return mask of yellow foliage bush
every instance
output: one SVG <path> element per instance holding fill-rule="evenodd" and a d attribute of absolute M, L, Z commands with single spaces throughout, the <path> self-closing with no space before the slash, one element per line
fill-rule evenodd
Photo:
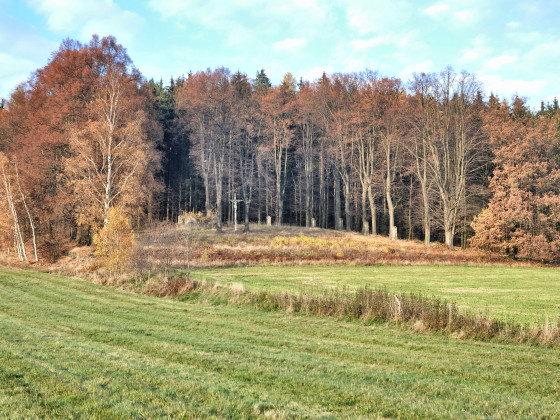
<path fill-rule="evenodd" d="M 111 277 L 114 277 L 123 271 L 130 256 L 133 248 L 134 240 L 134 235 L 128 218 L 123 210 L 114 207 L 109 210 L 108 222 L 94 237 L 94 243 L 96 247 L 95 255 L 102 260 L 104 264 L 109 270 Z"/>

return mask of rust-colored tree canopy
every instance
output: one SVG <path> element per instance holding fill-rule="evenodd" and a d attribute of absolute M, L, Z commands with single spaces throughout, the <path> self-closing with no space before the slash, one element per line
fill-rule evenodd
<path fill-rule="evenodd" d="M 557 259 L 560 251 L 560 173 L 558 154 L 558 148 L 560 137 L 557 112 L 533 117 L 519 102 L 515 105 L 512 119 L 506 103 L 502 103 L 493 107 L 486 117 L 485 130 L 490 140 L 495 146 L 493 163 L 495 167 L 490 182 L 491 196 L 487 207 L 476 218 L 473 224 L 476 233 L 472 240 L 473 245 L 483 248 L 499 251 L 519 257 L 544 261 L 553 261 Z"/>
<path fill-rule="evenodd" d="M 560 261 L 560 112 L 557 100 L 532 112 L 518 96 L 508 102 L 491 94 L 487 99 L 477 78 L 466 72 L 458 73 L 449 68 L 434 74 L 415 74 L 410 82 L 372 72 L 323 74 L 318 80 L 298 80 L 288 71 L 277 86 L 272 84 L 263 68 L 254 77 L 222 67 L 195 72 L 169 82 L 145 80 L 115 37 L 94 38 L 87 44 L 66 39 L 44 67 L 18 86 L 0 108 L 1 217 L 0 236 L 4 249 L 12 251 L 23 260 L 59 257 L 70 244 L 91 242 L 93 235 L 109 223 L 109 215 L 117 211 L 127 217 L 134 229 L 157 219 L 175 221 L 185 211 L 203 212 L 214 218 L 218 229 L 242 220 L 246 232 L 252 223 L 287 224 L 321 228 L 344 229 L 399 238 L 439 241 L 449 246 L 474 246 L 519 258 L 555 262 Z"/>
<path fill-rule="evenodd" d="M 125 49 L 112 37 L 100 39 L 94 36 L 88 45 L 69 40 L 64 41 L 45 67 L 37 70 L 29 80 L 17 87 L 2 113 L 2 147 L 11 166 L 18 168 L 21 185 L 35 223 L 39 247 L 45 257 L 56 258 L 68 241 L 90 241 L 92 232 L 106 222 L 109 206 L 126 207 L 131 213 L 147 206 L 148 187 L 153 186 L 154 173 L 158 168 L 158 154 L 156 150 L 160 140 L 148 123 L 152 105 L 141 77 L 133 67 Z M 19 217 L 25 237 L 30 227 Z M 148 140 L 148 132 L 153 136 Z"/>

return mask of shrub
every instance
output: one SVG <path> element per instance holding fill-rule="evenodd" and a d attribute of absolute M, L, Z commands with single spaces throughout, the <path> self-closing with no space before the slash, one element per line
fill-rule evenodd
<path fill-rule="evenodd" d="M 129 257 L 133 248 L 134 240 L 134 236 L 128 219 L 123 210 L 114 207 L 109 210 L 108 222 L 94 237 L 94 243 L 96 247 L 95 255 L 103 261 L 104 265 L 108 268 L 111 278 L 115 278 L 118 274 L 122 273 L 126 266 Z"/>

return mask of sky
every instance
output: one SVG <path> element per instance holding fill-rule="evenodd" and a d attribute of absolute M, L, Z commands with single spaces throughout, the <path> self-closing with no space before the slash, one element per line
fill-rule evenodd
<path fill-rule="evenodd" d="M 66 37 L 88 43 L 93 33 L 100 36 L 113 35 L 127 50 L 135 65 L 146 78 L 163 79 L 165 84 L 173 77 L 220 66 L 242 71 L 252 77 L 263 67 L 275 85 L 288 70 L 299 79 L 313 80 L 325 73 L 377 70 L 382 75 L 407 80 L 416 72 L 438 72 L 449 66 L 475 74 L 483 84 L 487 95 L 491 92 L 509 100 L 515 94 L 527 98 L 530 107 L 539 108 L 541 100 L 548 101 L 560 96 L 560 1 L 552 0 L 224 0 L 0 0 L 0 97 L 7 98 L 17 84 L 26 80 L 33 71 L 46 65 L 52 53 Z"/>

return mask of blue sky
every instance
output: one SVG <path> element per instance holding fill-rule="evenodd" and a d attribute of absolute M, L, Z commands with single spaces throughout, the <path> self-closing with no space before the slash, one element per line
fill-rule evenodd
<path fill-rule="evenodd" d="M 134 63 L 147 78 L 165 79 L 209 67 L 226 66 L 233 71 L 240 70 L 252 77 L 263 67 L 274 83 L 278 83 L 285 71 L 311 81 L 323 73 L 360 71 L 367 68 L 407 80 L 413 72 L 437 72 L 447 66 L 475 73 L 484 84 L 486 93 L 492 91 L 508 99 L 515 93 L 527 97 L 531 106 L 538 107 L 541 99 L 549 101 L 560 94 L 560 2 L 556 0 L 507 1 L 497 0 L 347 0 L 228 0 L 0 0 L 0 97 L 7 97 L 13 88 L 34 70 L 45 65 L 50 55 L 66 36 L 86 43 L 94 33 L 101 36 L 112 34 L 126 47 Z"/>

